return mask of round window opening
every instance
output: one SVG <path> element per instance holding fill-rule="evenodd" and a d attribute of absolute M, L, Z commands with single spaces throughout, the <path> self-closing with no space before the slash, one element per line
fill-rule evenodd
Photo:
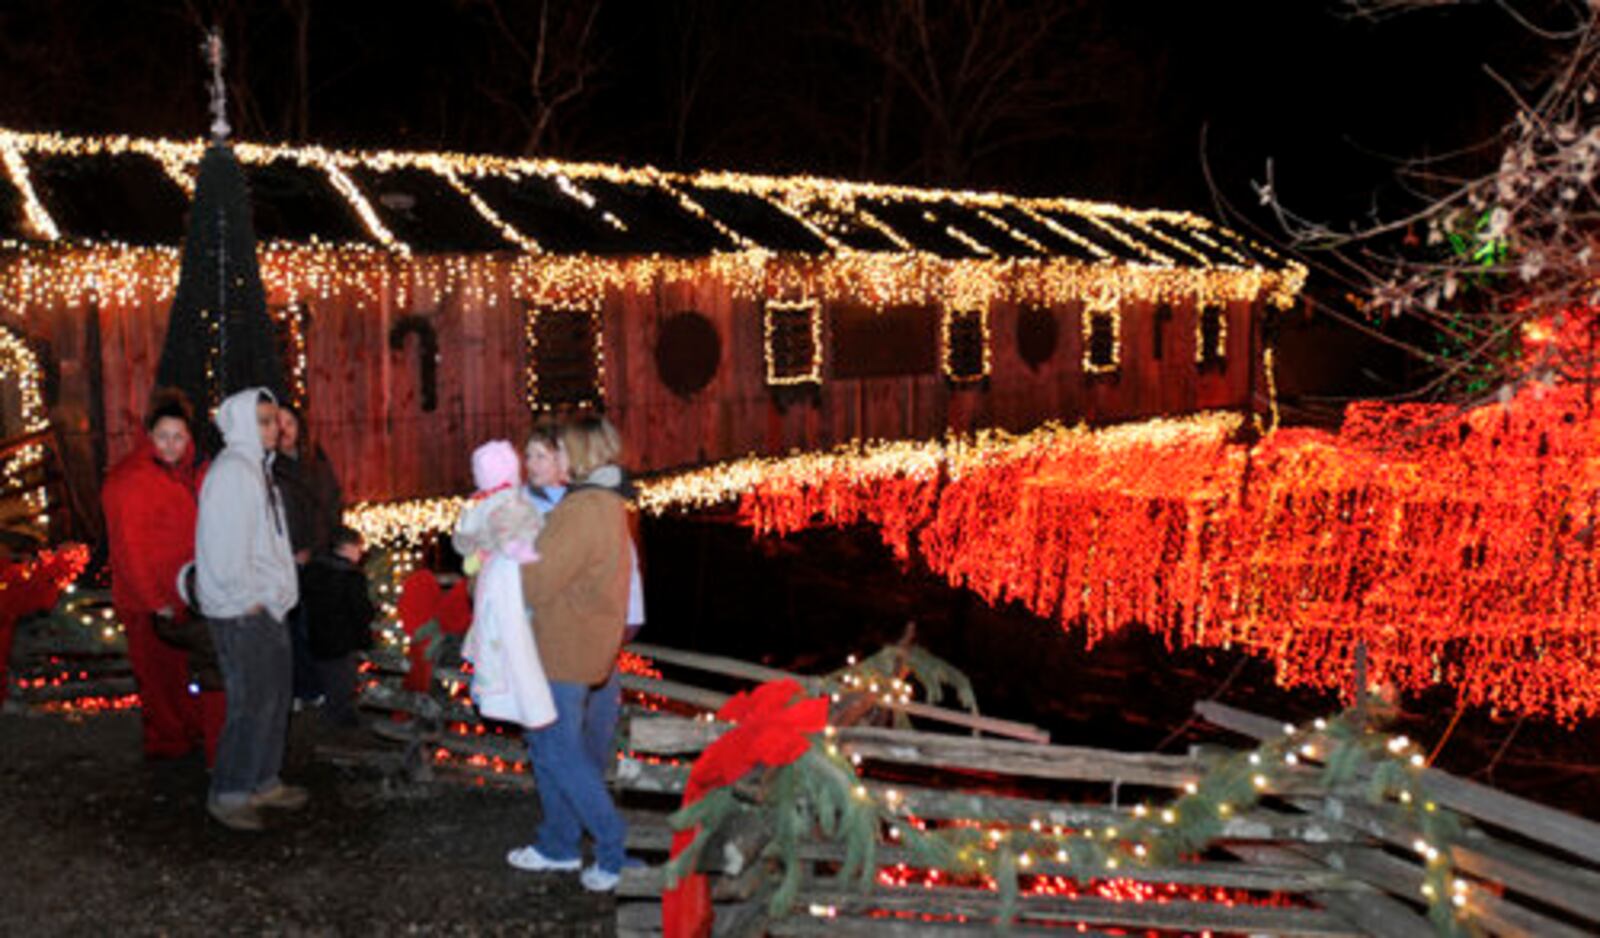
<path fill-rule="evenodd" d="M 686 397 L 706 387 L 715 376 L 720 363 L 721 341 L 715 327 L 707 317 L 697 311 L 685 311 L 671 315 L 661 323 L 655 349 L 656 366 L 662 382 L 676 394 Z"/>

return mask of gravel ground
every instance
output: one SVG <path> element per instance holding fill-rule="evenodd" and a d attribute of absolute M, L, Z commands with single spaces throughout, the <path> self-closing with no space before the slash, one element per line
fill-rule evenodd
<path fill-rule="evenodd" d="M 312 755 L 319 730 L 315 717 L 295 717 L 285 777 L 310 788 L 314 800 L 304 812 L 269 815 L 269 830 L 256 834 L 233 833 L 210 820 L 203 809 L 207 776 L 199 758 L 148 763 L 140 753 L 136 712 L 81 718 L 0 712 L 0 834 L 10 847 L 0 865 L 0 935 L 221 935 L 225 934 L 348 935 L 608 935 L 614 932 L 614 900 L 584 892 L 574 876 L 522 874 L 503 863 L 506 850 L 527 840 L 537 819 L 537 801 L 527 794 L 436 784 L 424 790 L 397 791 L 372 773 L 319 762 Z"/>

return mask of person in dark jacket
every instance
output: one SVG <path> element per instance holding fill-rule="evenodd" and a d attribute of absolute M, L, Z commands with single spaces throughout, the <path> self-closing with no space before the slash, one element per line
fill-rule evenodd
<path fill-rule="evenodd" d="M 309 646 L 326 699 L 323 706 L 324 717 L 333 725 L 349 727 L 359 724 L 354 707 L 359 652 L 372 648 L 371 624 L 376 616 L 376 609 L 370 597 L 369 583 L 361 564 L 363 544 L 359 533 L 347 527 L 338 527 L 330 538 L 330 550 L 312 558 L 302 571 L 302 600 L 310 625 Z"/>
<path fill-rule="evenodd" d="M 329 551 L 334 530 L 341 525 L 341 494 L 337 477 L 325 453 L 310 437 L 308 427 L 300 411 L 288 404 L 279 406 L 279 436 L 273 467 L 274 480 L 282 494 L 290 541 L 298 569 L 303 573 L 313 557 Z M 294 657 L 294 694 L 296 705 L 315 702 L 323 693 L 315 661 L 309 650 L 308 637 L 312 627 L 306 609 L 298 607 L 290 612 L 289 619 Z"/>
<path fill-rule="evenodd" d="M 334 532 L 342 523 L 342 492 L 333 466 L 323 449 L 311 438 L 308 426 L 299 410 L 288 404 L 279 407 L 279 437 L 273 475 L 284 496 L 291 543 L 298 563 L 305 564 L 315 555 L 329 551 Z"/>

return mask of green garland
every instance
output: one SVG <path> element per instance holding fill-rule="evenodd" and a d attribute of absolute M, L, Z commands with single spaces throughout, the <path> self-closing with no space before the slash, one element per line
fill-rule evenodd
<path fill-rule="evenodd" d="M 897 728 L 909 727 L 909 719 L 904 712 L 891 709 L 894 702 L 910 702 L 913 692 L 912 681 L 921 686 L 928 704 L 937 706 L 942 702 L 948 689 L 964 709 L 975 715 L 979 712 L 975 694 L 969 678 L 957 668 L 919 646 L 891 645 L 858 662 L 854 656 L 849 657 L 846 666 L 821 677 L 819 686 L 836 702 L 852 694 L 868 694 L 890 707 Z M 910 676 L 910 682 L 898 676 L 903 670 Z"/>
<path fill-rule="evenodd" d="M 915 866 L 959 876 L 991 877 L 1000 893 L 1002 923 L 1014 919 L 1021 877 L 1041 861 L 1065 865 L 1079 882 L 1170 866 L 1209 847 L 1221 834 L 1229 817 L 1249 811 L 1283 776 L 1299 771 L 1303 759 L 1321 760 L 1320 783 L 1331 790 L 1348 785 L 1367 773 L 1366 796 L 1375 803 L 1394 799 L 1408 823 L 1421 834 L 1414 846 L 1426 863 L 1422 890 L 1431 923 L 1441 936 L 1467 933 L 1459 908 L 1466 905 L 1468 884 L 1456 877 L 1449 850 L 1461 835 L 1461 820 L 1429 798 L 1420 778 L 1424 760 L 1404 737 L 1390 737 L 1367 727 L 1363 714 L 1354 710 L 1301 727 L 1286 725 L 1284 735 L 1252 750 L 1217 760 L 1203 776 L 1186 786 L 1184 794 L 1157 809 L 1142 804 L 1123 822 L 1097 830 L 1066 831 L 1036 823 L 1028 827 L 985 831 L 963 826 L 923 830 L 907 824 L 895 805 L 874 798 L 828 732 L 797 762 L 769 772 L 758 785 L 721 787 L 670 817 L 673 829 L 701 828 L 693 844 L 665 866 L 668 885 L 696 869 L 702 849 L 717 832 L 735 824 L 761 824 L 773 832 L 759 859 L 780 865 L 782 874 L 768 901 L 772 916 L 792 913 L 801 881 L 800 841 L 813 835 L 845 845 L 845 860 L 839 878 L 871 889 L 880 831 L 893 830 Z"/>

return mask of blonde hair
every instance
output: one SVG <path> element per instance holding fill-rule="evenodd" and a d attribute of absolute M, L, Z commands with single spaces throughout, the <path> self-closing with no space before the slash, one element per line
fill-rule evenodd
<path fill-rule="evenodd" d="M 559 445 L 566 453 L 571 477 L 575 481 L 581 481 L 599 468 L 619 461 L 622 449 L 620 436 L 614 426 L 602 416 L 592 415 L 578 418 L 562 426 L 559 433 Z"/>

